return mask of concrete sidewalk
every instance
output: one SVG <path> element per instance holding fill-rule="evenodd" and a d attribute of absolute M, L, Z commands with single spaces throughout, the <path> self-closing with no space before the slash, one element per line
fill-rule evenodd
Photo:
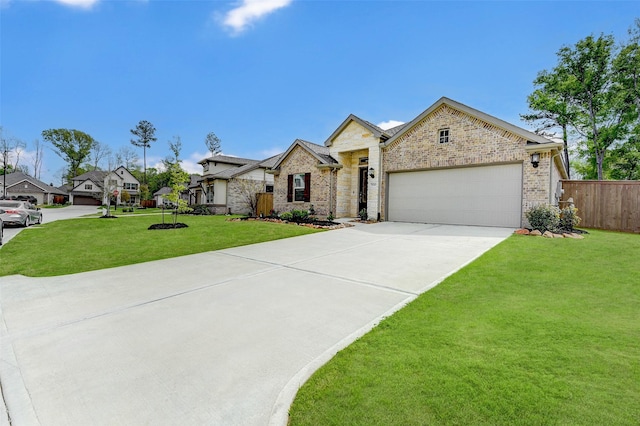
<path fill-rule="evenodd" d="M 0 376 L 3 394 L 14 425 L 206 424 L 215 425 L 286 425 L 288 407 L 301 383 L 338 351 L 372 328 L 376 323 L 510 235 L 511 229 L 390 223 L 379 223 L 172 259 L 67 276 L 37 279 L 14 276 L 1 278 L 2 346 Z"/>

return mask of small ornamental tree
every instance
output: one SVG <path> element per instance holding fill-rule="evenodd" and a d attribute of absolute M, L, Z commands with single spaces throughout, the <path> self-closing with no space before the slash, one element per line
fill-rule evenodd
<path fill-rule="evenodd" d="M 120 195 L 121 201 L 124 203 L 128 204 L 131 198 L 131 196 L 129 192 L 125 190 L 123 190 Z"/>
<path fill-rule="evenodd" d="M 165 198 L 173 203 L 174 207 L 173 222 L 174 226 L 176 225 L 178 212 L 187 208 L 187 202 L 180 197 L 180 194 L 187 188 L 186 184 L 189 180 L 189 174 L 180 167 L 179 162 L 171 165 L 169 170 L 170 178 L 170 183 L 171 193 L 164 195 Z"/>

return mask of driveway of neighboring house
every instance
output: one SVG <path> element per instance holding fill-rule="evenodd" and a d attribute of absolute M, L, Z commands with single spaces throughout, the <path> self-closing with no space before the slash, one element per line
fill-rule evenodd
<path fill-rule="evenodd" d="M 43 222 L 46 223 L 53 221 L 75 218 L 97 212 L 97 208 L 94 206 L 69 206 L 61 208 L 42 209 L 43 218 Z M 4 228 L 4 236 L 3 243 L 6 243 L 16 236 L 20 232 L 25 229 L 38 229 L 34 228 L 10 227 L 8 226 Z"/>
<path fill-rule="evenodd" d="M 189 256 L 67 276 L 34 279 L 20 276 L 1 277 L 2 340 L 0 377 L 4 399 L 13 424 L 27 425 L 198 424 L 221 425 L 286 425 L 288 408 L 301 384 L 336 353 L 372 328 L 375 324 L 509 236 L 512 229 L 396 223 L 378 223 Z"/>

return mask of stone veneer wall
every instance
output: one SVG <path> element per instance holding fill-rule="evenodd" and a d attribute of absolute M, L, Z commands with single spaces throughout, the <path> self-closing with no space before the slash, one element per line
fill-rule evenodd
<path fill-rule="evenodd" d="M 332 156 L 344 167 L 337 172 L 337 201 L 336 217 L 356 217 L 358 213 L 359 187 L 359 159 L 364 156 L 369 158 L 368 167 L 372 167 L 376 170 L 375 177 L 368 180 L 368 187 L 367 210 L 372 218 L 376 218 L 379 204 L 378 196 L 379 180 L 380 176 L 378 172 L 380 154 L 379 141 L 370 131 L 353 120 L 347 125 L 333 141 L 329 148 Z"/>
<path fill-rule="evenodd" d="M 523 194 L 522 217 L 525 223 L 524 213 L 533 205 L 549 202 L 549 175 L 550 153 L 541 153 L 539 168 L 533 168 L 530 163 L 530 154 L 524 149 L 528 140 L 443 104 L 405 134 L 383 150 L 383 172 L 404 171 L 506 163 L 523 163 Z M 449 143 L 439 144 L 439 129 L 449 128 Z M 382 206 L 386 200 L 385 192 L 387 183 L 385 174 L 381 184 Z"/>
<path fill-rule="evenodd" d="M 230 210 L 232 214 L 254 215 L 244 195 L 245 190 L 253 192 L 255 190 L 254 194 L 265 191 L 264 190 L 266 183 L 265 181 L 254 180 L 250 179 L 230 179 L 227 183 L 227 206 Z"/>
<path fill-rule="evenodd" d="M 318 160 L 307 151 L 299 146 L 297 146 L 291 151 L 286 159 L 282 161 L 279 174 L 274 176 L 274 209 L 280 213 L 294 210 L 307 210 L 313 205 L 317 216 L 322 217 L 328 216 L 332 207 L 336 205 L 330 198 L 332 193 L 335 200 L 336 189 L 335 180 L 335 173 L 332 180 L 330 176 L 332 172 L 331 169 L 318 168 Z M 287 193 L 288 175 L 298 173 L 311 173 L 310 202 L 287 202 Z M 331 192 L 330 181 L 333 181 L 333 192 Z"/>

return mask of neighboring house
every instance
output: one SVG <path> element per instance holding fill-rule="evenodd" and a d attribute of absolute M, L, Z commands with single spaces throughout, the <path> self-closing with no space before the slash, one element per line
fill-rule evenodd
<path fill-rule="evenodd" d="M 153 195 L 154 199 L 158 207 L 166 203 L 170 203 L 170 201 L 165 197 L 172 192 L 172 189 L 168 187 L 163 187 L 156 191 Z"/>
<path fill-rule="evenodd" d="M 341 217 L 355 217 L 365 208 L 368 218 L 394 221 L 514 227 L 526 224 L 525 212 L 536 204 L 558 202 L 558 180 L 568 177 L 560 154 L 563 144 L 557 143 L 457 102 L 443 97 L 409 123 L 386 130 L 353 115 L 349 116 L 321 146 L 297 139 L 279 159 L 272 169 L 275 179 L 274 209 L 282 212 L 294 209 L 308 209 L 312 204 L 318 215 Z"/>
<path fill-rule="evenodd" d="M 55 196 L 63 197 L 66 195 L 65 191 L 55 187 L 19 171 L 15 171 L 6 175 L 6 185 L 4 181 L 5 175 L 0 174 L 0 196 L 4 195 L 7 197 L 28 196 L 34 196 L 37 200 L 37 204 L 53 204 Z M 4 194 L 1 192 L 6 189 L 6 193 Z"/>
<path fill-rule="evenodd" d="M 110 199 L 118 204 L 122 204 L 122 191 L 126 190 L 130 196 L 129 203 L 136 204 L 140 202 L 140 183 L 125 167 L 121 166 L 111 172 L 103 171 L 91 171 L 80 175 L 72 179 L 72 185 L 73 187 L 69 193 L 71 203 L 75 205 L 106 205 Z M 115 190 L 119 193 L 114 199 L 113 195 Z"/>
<path fill-rule="evenodd" d="M 266 173 L 275 163 L 277 155 L 261 161 L 221 155 L 217 155 L 198 162 L 203 166 L 203 175 L 200 179 L 200 185 L 195 192 L 196 204 L 206 204 L 216 214 L 253 214 L 245 198 L 259 192 L 273 192 L 273 175 Z"/>

